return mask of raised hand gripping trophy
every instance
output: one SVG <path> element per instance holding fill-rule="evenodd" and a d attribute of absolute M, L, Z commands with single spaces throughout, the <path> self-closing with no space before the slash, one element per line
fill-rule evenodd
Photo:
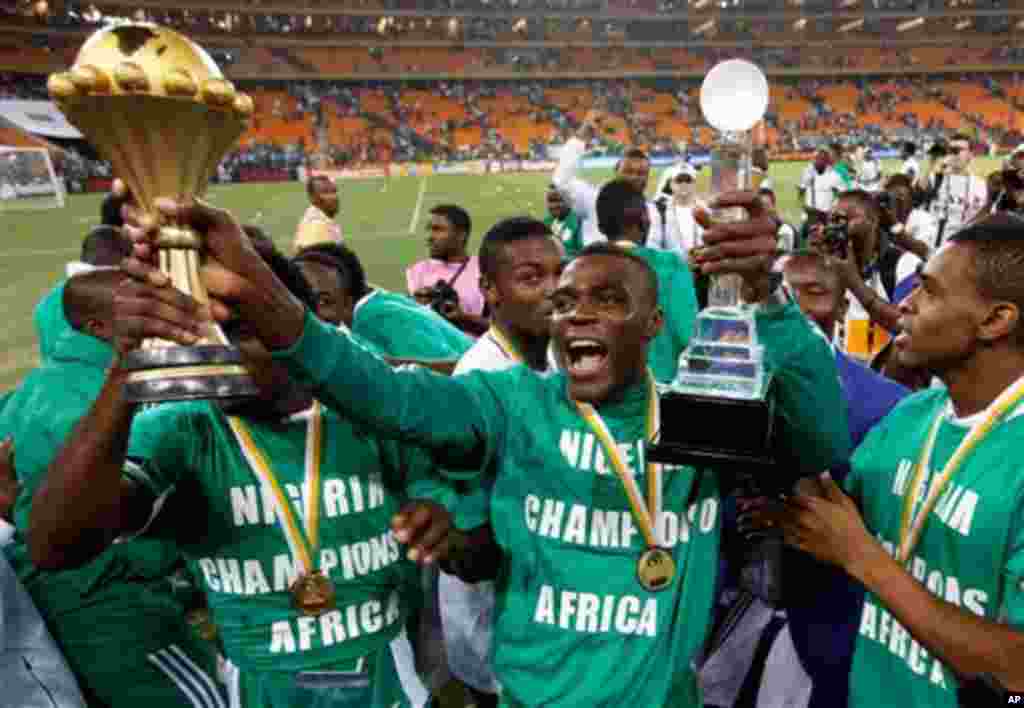
<path fill-rule="evenodd" d="M 769 393 L 771 377 L 764 367 L 762 347 L 758 343 L 752 307 L 740 303 L 742 279 L 736 274 L 712 276 L 708 306 L 698 315 L 693 338 L 681 357 L 676 381 L 661 388 L 663 427 L 658 445 L 651 455 L 659 461 L 692 464 L 714 464 L 717 468 L 732 466 L 750 473 L 754 468 L 772 463 L 773 407 Z M 731 60 L 716 64 L 704 79 L 699 100 L 706 120 L 719 132 L 711 151 L 711 194 L 756 189 L 761 180 L 752 163 L 751 129 L 763 118 L 769 99 L 767 79 L 757 66 L 742 60 Z M 742 209 L 719 209 L 712 216 L 719 222 L 746 218 Z"/>
<path fill-rule="evenodd" d="M 161 219 L 153 204 L 156 197 L 181 197 L 202 195 L 223 156 L 240 137 L 254 108 L 250 97 L 235 90 L 205 51 L 181 34 L 147 23 L 128 23 L 101 29 L 85 41 L 70 71 L 49 76 L 48 91 L 61 110 L 110 164 L 151 219 Z M 211 322 L 199 343 L 188 347 L 157 339 L 146 340 L 140 348 L 126 355 L 125 366 L 131 371 L 125 394 L 135 402 L 247 397 L 257 393 L 237 349 L 231 346 L 219 327 Z M 160 268 L 177 288 L 205 305 L 209 298 L 198 276 L 203 250 L 200 236 L 189 228 L 163 222 L 157 241 Z"/>

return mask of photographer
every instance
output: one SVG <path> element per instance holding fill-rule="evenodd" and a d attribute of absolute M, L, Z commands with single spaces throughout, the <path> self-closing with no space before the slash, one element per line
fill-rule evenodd
<path fill-rule="evenodd" d="M 985 181 L 969 172 L 973 157 L 971 141 L 967 136 L 958 133 L 950 140 L 947 148 L 940 143 L 934 146 L 929 152 L 932 167 L 928 179 L 931 212 L 938 225 L 936 239 L 932 246 L 937 248 L 951 235 L 976 218 L 982 211 L 987 200 L 987 190 Z"/>
<path fill-rule="evenodd" d="M 987 188 L 989 200 L 984 209 L 980 212 L 975 221 L 982 219 L 991 214 L 1002 212 L 1013 214 L 1019 216 L 1024 216 L 1024 149 L 1018 148 L 1010 155 L 1001 171 L 990 174 L 987 180 Z"/>
<path fill-rule="evenodd" d="M 937 225 L 931 214 L 924 209 L 914 207 L 912 179 L 904 174 L 897 174 L 889 177 L 885 183 L 884 191 L 877 196 L 878 203 L 883 212 L 883 226 L 887 228 L 893 244 L 914 254 L 926 261 L 931 251 L 930 245 L 934 243 L 937 230 Z"/>
<path fill-rule="evenodd" d="M 912 288 L 921 258 L 915 254 L 891 247 L 884 236 L 883 221 L 886 217 L 876 200 L 869 194 L 859 189 L 841 194 L 829 215 L 828 222 L 811 229 L 810 246 L 812 250 L 826 257 L 827 264 L 835 269 L 840 277 L 842 286 L 850 293 L 850 305 L 843 326 L 842 340 L 844 350 L 855 358 L 868 359 L 883 348 L 892 333 L 899 330 L 899 310 L 895 304 Z"/>
<path fill-rule="evenodd" d="M 467 212 L 457 205 L 439 205 L 431 208 L 427 242 L 430 258 L 416 263 L 406 270 L 408 291 L 420 304 L 430 307 L 465 332 L 476 336 L 486 331 L 489 323 L 483 315 L 484 299 L 479 287 L 480 276 L 478 259 L 468 254 L 467 249 L 471 228 L 471 221 Z"/>

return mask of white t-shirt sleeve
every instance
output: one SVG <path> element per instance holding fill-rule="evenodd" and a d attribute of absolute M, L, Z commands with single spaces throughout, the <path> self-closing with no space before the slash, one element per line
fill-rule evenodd
<path fill-rule="evenodd" d="M 596 219 L 595 207 L 598 190 L 595 186 L 576 176 L 579 160 L 586 151 L 586 144 L 581 140 L 575 137 L 567 141 L 560 154 L 558 164 L 552 176 L 552 181 L 559 189 L 564 191 L 569 199 L 572 208 L 581 219 Z"/>
<path fill-rule="evenodd" d="M 480 337 L 468 351 L 459 359 L 452 375 L 459 375 L 479 370 L 484 371 L 498 371 L 509 368 L 515 365 L 515 361 L 505 354 L 488 332 Z"/>
<path fill-rule="evenodd" d="M 896 284 L 899 284 L 909 277 L 913 276 L 917 271 L 922 261 L 915 253 L 907 252 L 901 256 L 897 262 L 896 273 Z"/>
<path fill-rule="evenodd" d="M 809 189 L 813 181 L 812 171 L 813 167 L 808 166 L 804 171 L 801 177 L 800 182 L 798 188 L 802 191 Z"/>
<path fill-rule="evenodd" d="M 914 209 L 909 215 L 906 226 L 908 234 L 913 238 L 922 242 L 931 247 L 935 245 L 938 229 L 938 224 L 932 215 L 928 212 L 922 209 Z"/>

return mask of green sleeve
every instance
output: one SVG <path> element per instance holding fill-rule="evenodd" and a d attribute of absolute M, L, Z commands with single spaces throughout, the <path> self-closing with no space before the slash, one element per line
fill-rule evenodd
<path fill-rule="evenodd" d="M 783 444 L 798 464 L 803 475 L 820 473 L 849 458 L 850 442 L 845 403 L 833 353 L 826 339 L 814 330 L 795 303 L 760 308 L 755 316 L 759 339 L 764 346 L 767 368 L 774 374 L 777 412 L 785 423 Z"/>
<path fill-rule="evenodd" d="M 125 474 L 148 489 L 158 498 L 164 496 L 175 487 L 187 471 L 196 468 L 207 438 L 205 427 L 198 425 L 200 406 L 209 405 L 204 403 L 169 403 L 155 406 L 140 413 L 133 421 L 130 436 Z"/>
<path fill-rule="evenodd" d="M 680 349 L 684 349 L 691 339 L 694 330 L 696 317 L 699 309 L 692 271 L 675 253 L 665 253 L 675 261 L 666 285 L 668 289 L 667 296 L 672 304 L 665 316 L 669 320 L 665 324 L 670 327 Z"/>
<path fill-rule="evenodd" d="M 318 400 L 351 420 L 362 423 L 379 434 L 427 448 L 438 465 L 445 468 L 445 475 L 472 477 L 479 475 L 503 444 L 506 427 L 506 416 L 497 389 L 502 372 L 474 372 L 458 377 L 443 376 L 420 367 L 402 367 L 394 370 L 382 360 L 352 342 L 347 333 L 329 327 L 307 313 L 303 334 L 291 349 L 275 352 L 275 357 L 283 361 L 295 379 L 312 387 Z"/>
<path fill-rule="evenodd" d="M 380 309 L 371 314 L 361 315 L 358 321 L 359 334 L 387 356 L 406 359 L 433 360 L 457 360 L 472 346 L 472 341 L 453 326 L 429 310 L 413 311 L 408 308 L 393 307 Z"/>

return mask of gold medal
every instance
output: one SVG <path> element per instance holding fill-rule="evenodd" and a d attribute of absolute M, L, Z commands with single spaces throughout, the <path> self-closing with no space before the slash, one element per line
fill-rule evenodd
<path fill-rule="evenodd" d="M 651 592 L 663 590 L 670 586 L 675 574 L 675 563 L 670 553 L 666 549 L 658 547 L 651 547 L 642 553 L 637 564 L 637 576 L 642 587 Z"/>
<path fill-rule="evenodd" d="M 320 571 L 309 574 L 300 574 L 290 588 L 293 607 L 305 616 L 318 616 L 336 608 L 336 591 L 333 582 Z"/>

